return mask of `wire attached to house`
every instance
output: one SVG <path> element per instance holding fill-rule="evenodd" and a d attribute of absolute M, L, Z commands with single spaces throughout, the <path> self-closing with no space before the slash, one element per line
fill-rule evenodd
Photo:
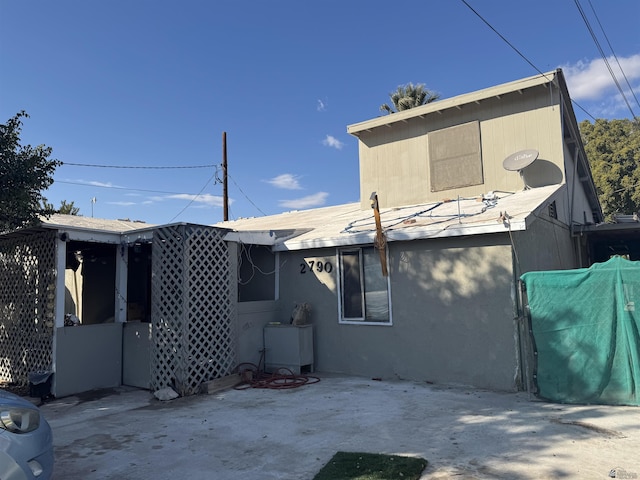
<path fill-rule="evenodd" d="M 544 77 L 550 80 L 540 69 L 536 66 L 521 52 L 512 44 L 501 34 L 483 17 L 472 7 L 465 0 L 461 0 L 464 5 L 470 10 L 497 35 L 524 60 L 537 72 Z M 593 120 L 595 121 L 597 119 L 592 115 L 583 107 L 574 100 L 572 98 L 571 102 Z"/>

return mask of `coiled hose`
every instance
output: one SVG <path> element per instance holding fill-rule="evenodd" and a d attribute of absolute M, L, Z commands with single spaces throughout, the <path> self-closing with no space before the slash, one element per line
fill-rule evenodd
<path fill-rule="evenodd" d="M 266 373 L 253 363 L 243 363 L 238 366 L 238 371 L 242 380 L 239 384 L 232 387 L 237 390 L 242 390 L 252 388 L 275 389 L 285 389 L 296 388 L 305 385 L 319 382 L 320 378 L 311 375 L 295 374 L 288 368 L 279 368 L 275 373 Z"/>

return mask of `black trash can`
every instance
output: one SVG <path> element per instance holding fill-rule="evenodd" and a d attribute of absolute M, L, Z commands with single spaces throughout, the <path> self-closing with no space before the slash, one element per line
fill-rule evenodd
<path fill-rule="evenodd" d="M 29 396 L 31 397 L 43 399 L 51 395 L 51 387 L 53 372 L 45 371 L 30 372 L 28 376 L 29 384 Z"/>

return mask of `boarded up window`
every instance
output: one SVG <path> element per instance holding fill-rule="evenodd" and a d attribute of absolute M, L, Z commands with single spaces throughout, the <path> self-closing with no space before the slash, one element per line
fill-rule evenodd
<path fill-rule="evenodd" d="M 479 121 L 469 123 L 432 132 L 428 134 L 431 187 L 432 192 L 440 191 L 481 184 L 483 183 L 483 176 Z"/>

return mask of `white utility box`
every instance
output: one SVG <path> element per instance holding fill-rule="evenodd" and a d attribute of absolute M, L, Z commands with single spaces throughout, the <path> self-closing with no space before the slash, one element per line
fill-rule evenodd
<path fill-rule="evenodd" d="M 290 370 L 295 374 L 299 374 L 303 371 L 310 372 L 314 371 L 313 325 L 269 324 L 264 329 L 265 367 L 265 371 L 270 372 L 274 372 L 281 368 L 286 368 Z"/>

